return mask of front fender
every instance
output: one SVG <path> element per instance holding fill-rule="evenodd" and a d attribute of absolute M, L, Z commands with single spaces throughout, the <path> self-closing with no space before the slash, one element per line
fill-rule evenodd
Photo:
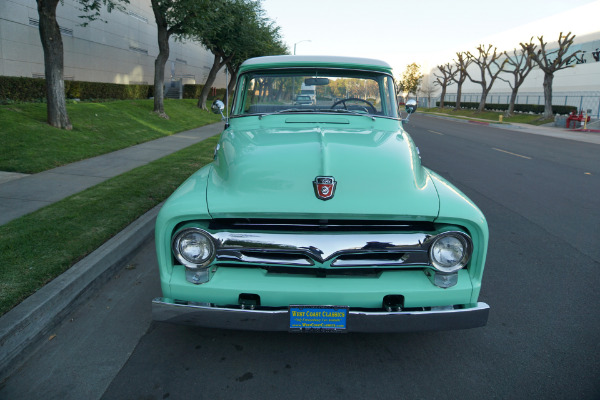
<path fill-rule="evenodd" d="M 438 217 L 434 220 L 437 223 L 456 225 L 464 227 L 468 232 L 473 240 L 474 250 L 470 261 L 467 267 L 473 284 L 473 303 L 475 303 L 479 295 L 482 277 L 487 254 L 489 235 L 488 225 L 484 215 L 474 203 L 462 192 L 438 174 L 428 169 L 427 171 L 431 177 L 438 193 L 440 204 Z"/>
<path fill-rule="evenodd" d="M 166 201 L 158 214 L 155 226 L 155 237 L 157 256 L 163 293 L 167 296 L 167 288 L 173 268 L 172 257 L 170 246 L 172 234 L 177 225 L 184 221 L 195 220 L 210 219 L 206 198 L 207 181 L 212 169 L 212 164 L 208 164 L 189 177 Z"/>

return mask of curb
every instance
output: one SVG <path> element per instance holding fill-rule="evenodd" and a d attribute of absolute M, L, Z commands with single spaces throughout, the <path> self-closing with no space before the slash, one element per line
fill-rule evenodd
<path fill-rule="evenodd" d="M 586 129 L 580 128 L 582 129 L 578 129 L 568 130 L 569 131 L 584 132 L 591 133 L 600 133 L 600 130 L 596 129 Z"/>
<path fill-rule="evenodd" d="M 6 379 L 13 371 L 24 363 L 34 352 L 59 322 L 80 304 L 95 294 L 122 266 L 127 261 L 131 254 L 152 236 L 156 217 L 163 204 L 159 204 L 124 229 L 93 252 L 25 300 L 0 318 L 0 383 Z"/>

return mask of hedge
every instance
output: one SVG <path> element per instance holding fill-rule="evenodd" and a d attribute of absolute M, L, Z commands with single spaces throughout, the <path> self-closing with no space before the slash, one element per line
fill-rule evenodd
<path fill-rule="evenodd" d="M 205 85 L 195 84 L 185 84 L 183 88 L 183 99 L 198 99 L 202 90 Z M 225 88 L 215 90 L 217 95 L 213 95 L 213 91 L 209 92 L 208 98 L 209 100 L 218 99 L 225 99 Z"/>
<path fill-rule="evenodd" d="M 144 99 L 152 96 L 153 92 L 153 86 L 147 85 L 131 85 L 97 82 L 75 81 L 64 80 L 66 98 L 93 99 L 117 99 L 121 100 L 130 99 Z M 46 83 L 45 79 L 35 78 L 0 76 L 0 102 L 13 101 L 31 102 L 34 101 L 44 101 L 46 97 Z"/>
<path fill-rule="evenodd" d="M 84 100 L 97 99 L 116 99 L 120 100 L 137 99 L 145 99 L 154 96 L 154 85 L 138 85 L 120 84 L 97 82 L 75 81 L 64 80 L 66 98 L 76 98 Z M 30 102 L 41 101 L 45 101 L 46 95 L 46 83 L 45 79 L 38 78 L 18 77 L 0 76 L 0 104 L 9 101 Z M 204 85 L 184 85 L 183 98 L 198 98 Z M 216 96 L 209 95 L 209 100 L 225 97 L 225 89 L 217 89 Z"/>
<path fill-rule="evenodd" d="M 515 104 L 514 111 L 517 112 L 527 113 L 532 112 L 536 114 L 543 114 L 545 107 L 544 105 L 526 104 Z M 552 105 L 553 114 L 566 115 L 573 111 L 577 113 L 577 106 Z M 504 111 L 508 110 L 509 104 L 499 104 L 491 103 L 486 105 L 484 109 L 494 111 Z M 461 102 L 461 108 L 470 109 L 476 109 L 480 106 L 478 102 Z M 456 107 L 456 102 L 444 101 L 444 107 Z M 439 107 L 440 103 L 438 100 L 435 105 Z"/>
<path fill-rule="evenodd" d="M 46 97 L 46 88 L 45 79 L 40 79 L 20 77 L 14 77 L 0 76 L 0 103 L 8 100 L 19 101 L 40 101 Z"/>

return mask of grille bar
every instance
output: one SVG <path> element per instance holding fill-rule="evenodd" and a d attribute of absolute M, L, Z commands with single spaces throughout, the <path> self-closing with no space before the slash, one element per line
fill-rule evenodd
<path fill-rule="evenodd" d="M 215 219 L 210 222 L 209 230 L 240 230 L 283 231 L 287 232 L 302 231 L 395 231 L 414 231 L 431 232 L 435 230 L 433 222 L 424 221 L 383 221 L 361 220 L 331 220 L 327 219 L 321 220 L 312 219 L 306 220 L 299 220 L 245 219 Z"/>
<path fill-rule="evenodd" d="M 347 233 L 289 233 L 229 232 L 213 232 L 217 253 L 217 261 L 302 266 L 310 266 L 318 264 L 323 267 L 385 266 L 402 266 L 427 264 L 428 239 L 432 236 L 426 233 Z"/>

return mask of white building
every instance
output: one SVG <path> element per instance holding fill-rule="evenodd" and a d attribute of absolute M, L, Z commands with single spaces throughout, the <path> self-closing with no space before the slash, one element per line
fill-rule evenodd
<path fill-rule="evenodd" d="M 568 55 L 580 49 L 581 53 L 576 56 L 577 60 L 572 63 L 570 67 L 556 72 L 553 81 L 553 104 L 574 106 L 581 110 L 592 110 L 591 115 L 596 118 L 600 118 L 600 32 L 576 37 L 574 44 L 570 47 Z M 544 104 L 543 84 L 544 74 L 538 67 L 534 67 L 520 88 L 517 100 L 517 104 Z M 497 79 L 487 97 L 487 104 L 508 104 L 512 88 L 504 81 Z M 479 102 L 482 89 L 480 85 L 467 79 L 463 85 L 461 100 L 465 102 Z M 456 85 L 450 85 L 447 90 L 446 101 L 456 101 Z M 478 65 L 471 65 L 468 70 L 477 80 L 480 73 Z M 551 51 L 558 48 L 557 42 L 547 44 L 547 50 Z M 512 81 L 512 75 L 507 73 L 501 73 L 500 77 Z M 473 54 L 477 55 L 476 50 L 472 50 Z M 436 73 L 435 69 L 432 73 Z"/>
<path fill-rule="evenodd" d="M 110 13 L 102 9 L 102 21 L 91 22 L 86 28 L 80 25 L 86 21 L 78 17 L 82 14 L 77 1 L 65 0 L 63 4 L 58 4 L 57 19 L 61 29 L 64 49 L 64 71 L 65 79 L 82 81 L 91 81 L 127 84 L 154 84 L 154 62 L 158 54 L 157 30 L 150 0 L 131 0 L 126 6 L 126 12 L 114 10 Z M 36 2 L 32 0 L 0 0 L 0 75 L 9 76 L 44 77 L 44 65 L 43 52 L 38 29 L 39 19 Z M 165 81 L 182 79 L 184 84 L 190 83 L 203 84 L 212 65 L 213 55 L 198 43 L 190 41 L 182 42 L 170 39 L 170 55 L 165 70 Z M 219 87 L 225 87 L 224 73 L 220 73 L 215 85 Z"/>
<path fill-rule="evenodd" d="M 532 14 L 532 22 L 485 38 L 478 38 L 469 45 L 456 49 L 437 58 L 430 66 L 430 79 L 434 80 L 433 73 L 440 74 L 435 65 L 451 62 L 457 57 L 454 52 L 470 52 L 477 56 L 477 46 L 491 44 L 497 47 L 499 52 L 507 51 L 511 55 L 514 48 L 520 49 L 519 43 L 527 42 L 533 37 L 533 42 L 539 46 L 538 36 L 542 36 L 547 43 L 546 48 L 548 52 L 558 48 L 557 41 L 560 33 L 566 34 L 570 32 L 576 36 L 573 44 L 568 53 L 581 50 L 576 58 L 580 59 L 569 68 L 558 71 L 554 74 L 553 87 L 553 105 L 569 105 L 585 110 L 592 110 L 591 116 L 600 119 L 600 33 L 597 22 L 600 11 L 600 1 L 595 1 L 579 7 L 567 7 L 560 13 L 537 21 Z M 544 73 L 536 66 L 519 89 L 518 104 L 544 104 L 543 85 Z M 494 84 L 487 98 L 487 103 L 502 103 L 507 104 L 511 89 L 507 83 L 498 79 Z M 467 79 L 462 88 L 462 101 L 471 102 L 479 102 L 482 89 L 480 85 Z M 456 100 L 456 84 L 448 86 L 446 101 Z M 479 76 L 478 66 L 471 66 L 469 70 L 473 76 Z M 506 79 L 510 79 L 513 75 L 501 74 Z M 436 95 L 439 101 L 439 89 Z"/>

